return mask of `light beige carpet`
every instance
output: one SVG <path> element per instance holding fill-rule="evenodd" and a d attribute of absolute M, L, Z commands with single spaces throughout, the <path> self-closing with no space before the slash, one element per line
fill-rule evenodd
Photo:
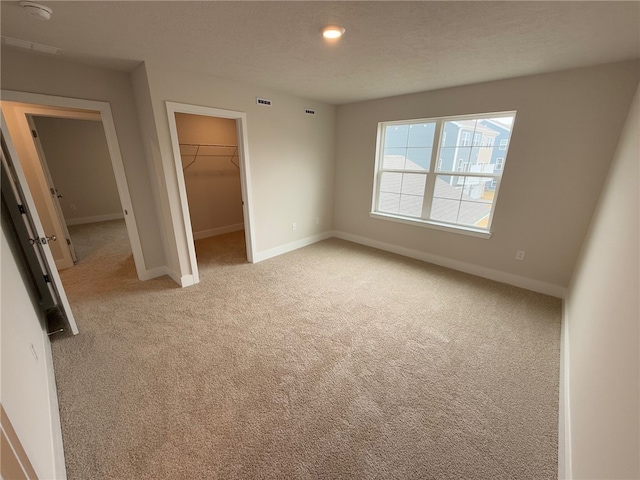
<path fill-rule="evenodd" d="M 201 284 L 182 290 L 166 277 L 145 282 L 136 279 L 131 255 L 95 242 L 79 265 L 63 273 L 63 280 L 82 333 L 75 337 L 54 340 L 53 348 L 69 479 L 549 479 L 557 477 L 557 424 L 560 316 L 560 300 L 335 239 L 331 239 L 255 265 L 246 264 L 242 231 L 197 242 Z"/>

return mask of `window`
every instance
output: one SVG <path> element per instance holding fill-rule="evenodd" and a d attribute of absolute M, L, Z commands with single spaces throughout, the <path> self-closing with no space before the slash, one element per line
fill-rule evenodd
<path fill-rule="evenodd" d="M 506 152 L 497 157 L 493 147 L 496 135 L 501 135 L 500 148 L 506 151 L 516 112 L 379 123 L 376 169 L 371 215 L 375 217 L 441 228 L 487 237 L 490 233 L 490 228 L 506 157 Z"/>

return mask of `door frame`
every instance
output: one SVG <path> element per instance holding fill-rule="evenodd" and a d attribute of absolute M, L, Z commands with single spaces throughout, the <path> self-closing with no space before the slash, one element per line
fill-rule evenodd
<path fill-rule="evenodd" d="M 53 180 L 45 153 L 35 121 L 34 117 L 63 118 L 73 120 L 80 119 L 73 116 L 80 114 L 75 112 L 63 111 L 53 109 L 43 108 L 43 113 L 25 113 L 29 127 L 33 132 L 37 132 L 33 136 L 33 140 L 46 182 L 51 196 L 55 211 L 59 219 L 61 228 L 66 238 L 72 260 L 74 265 L 77 263 L 77 257 L 68 228 L 67 221 L 62 210 L 59 199 L 58 191 Z M 96 113 L 87 113 L 87 120 L 101 122 L 100 114 Z M 55 193 L 50 189 L 55 189 Z"/>
<path fill-rule="evenodd" d="M 148 276 L 145 264 L 134 210 L 131 200 L 130 193 L 110 105 L 108 102 L 55 96 L 8 90 L 1 90 L 2 101 L 22 103 L 38 107 L 49 107 L 70 110 L 81 110 L 85 112 L 75 112 L 81 119 L 86 119 L 87 111 L 99 113 L 104 130 L 121 205 L 123 211 L 130 244 L 138 277 L 141 280 L 146 280 Z"/>
<path fill-rule="evenodd" d="M 178 183 L 179 201 L 186 234 L 189 260 L 194 284 L 199 282 L 199 275 L 192 228 L 180 150 L 175 113 L 181 113 L 230 119 L 235 120 L 237 137 L 241 190 L 247 261 L 254 264 L 255 252 L 255 242 L 253 226 L 253 205 L 251 187 L 246 113 L 209 107 L 167 101 L 166 106 L 176 175 Z"/>

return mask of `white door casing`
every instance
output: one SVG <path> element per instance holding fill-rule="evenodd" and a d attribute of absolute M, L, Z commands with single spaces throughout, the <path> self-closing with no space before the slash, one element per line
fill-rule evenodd
<path fill-rule="evenodd" d="M 38 114 L 48 107 L 55 109 L 55 114 L 50 116 L 66 116 L 72 118 L 87 119 L 86 115 L 93 115 L 91 119 L 96 120 L 95 115 L 98 114 L 103 126 L 122 208 L 138 277 L 141 281 L 152 278 L 146 268 L 138 231 L 135 215 L 130 195 L 110 104 L 106 102 L 54 96 L 7 90 L 1 90 L 2 102 L 8 101 L 22 103 L 34 108 Z M 80 115 L 75 118 L 70 115 Z M 65 111 L 70 112 L 67 116 Z"/>
<path fill-rule="evenodd" d="M 255 256 L 255 241 L 253 227 L 253 214 L 248 145 L 246 113 L 209 107 L 172 102 L 167 101 L 166 106 L 176 175 L 179 193 L 179 203 L 182 214 L 182 222 L 186 235 L 191 275 L 191 282 L 187 283 L 183 282 L 181 286 L 185 287 L 199 282 L 199 276 L 194 241 L 180 150 L 175 113 L 182 113 L 231 119 L 235 120 L 236 124 L 242 200 L 247 260 L 252 264 Z M 166 176 L 165 183 L 170 180 Z"/>

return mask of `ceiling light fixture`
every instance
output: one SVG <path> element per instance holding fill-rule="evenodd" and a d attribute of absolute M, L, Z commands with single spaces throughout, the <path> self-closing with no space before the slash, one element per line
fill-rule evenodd
<path fill-rule="evenodd" d="M 44 5 L 40 4 L 30 1 L 19 1 L 20 6 L 24 8 L 27 13 L 31 16 L 41 20 L 49 20 L 51 17 L 52 9 Z"/>
<path fill-rule="evenodd" d="M 327 39 L 336 39 L 341 37 L 345 32 L 345 28 L 337 25 L 326 25 L 322 30 L 322 35 Z"/>

